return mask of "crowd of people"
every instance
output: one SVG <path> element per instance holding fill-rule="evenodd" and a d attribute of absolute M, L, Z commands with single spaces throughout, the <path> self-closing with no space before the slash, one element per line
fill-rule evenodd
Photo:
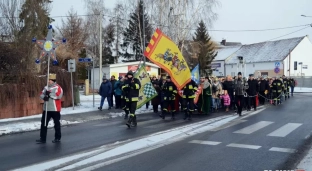
<path fill-rule="evenodd" d="M 265 77 L 261 76 L 256 79 L 253 74 L 250 74 L 248 78 L 243 77 L 240 72 L 234 77 L 229 76 L 223 77 L 201 77 L 198 85 L 193 80 L 186 85 L 179 91 L 172 81 L 170 76 L 164 76 L 162 77 L 150 76 L 151 82 L 157 92 L 157 96 L 150 101 L 153 108 L 154 113 L 159 113 L 159 115 L 163 120 L 167 115 L 171 116 L 171 119 L 175 119 L 176 110 L 183 111 L 185 115 L 184 119 L 191 120 L 192 115 L 196 111 L 201 114 L 208 114 L 220 111 L 221 110 L 226 112 L 233 111 L 241 116 L 243 109 L 249 111 L 252 109 L 257 110 L 257 105 L 263 105 L 266 103 L 270 103 L 274 105 L 278 105 L 292 96 L 296 82 L 293 78 L 288 78 L 284 76 L 280 77 Z M 104 77 L 101 85 L 99 89 L 99 93 L 102 97 L 100 107 L 97 109 L 101 110 L 105 99 L 107 99 L 110 110 L 115 104 L 115 109 L 123 109 L 125 112 L 125 119 L 128 119 L 129 114 L 133 117 L 132 119 L 136 125 L 135 109 L 130 110 L 131 105 L 127 105 L 129 101 L 134 101 L 128 98 L 135 98 L 136 103 L 138 100 L 140 83 L 139 80 L 134 80 L 139 86 L 135 93 L 129 94 L 129 89 L 124 88 L 125 85 L 131 87 L 131 79 L 133 82 L 133 74 L 131 71 L 124 77 L 118 77 L 117 81 L 113 75 L 109 80 Z M 198 87 L 203 88 L 195 104 L 194 101 Z M 150 102 L 146 103 L 146 108 L 149 108 Z M 161 111 L 158 110 L 160 106 Z"/>

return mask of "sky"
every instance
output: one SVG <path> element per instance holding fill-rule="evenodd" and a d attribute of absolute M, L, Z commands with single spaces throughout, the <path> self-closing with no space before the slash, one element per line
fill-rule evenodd
<path fill-rule="evenodd" d="M 312 5 L 312 0 L 219 0 L 221 5 L 214 10 L 218 13 L 218 19 L 214 22 L 213 27 L 209 28 L 211 30 L 251 30 L 268 29 L 289 27 L 308 24 L 312 24 L 312 13 L 311 9 Z M 288 29 L 270 31 L 256 32 L 226 32 L 208 31 L 214 41 L 220 42 L 223 38 L 228 42 L 240 42 L 244 44 L 250 44 L 259 42 L 297 37 L 308 35 L 311 41 L 312 31 L 312 27 L 297 27 Z M 67 15 L 70 8 L 74 8 L 78 15 L 82 15 L 86 13 L 83 0 L 53 0 L 51 12 L 51 16 Z M 117 0 L 104 0 L 105 6 L 107 8 L 113 8 Z M 56 18 L 54 25 L 59 26 L 61 25 L 61 18 Z M 302 15 L 311 16 L 310 18 L 300 16 Z M 302 31 L 295 32 L 300 29 L 304 29 Z M 295 33 L 289 34 L 294 31 Z M 286 34 L 290 35 L 284 36 Z"/>

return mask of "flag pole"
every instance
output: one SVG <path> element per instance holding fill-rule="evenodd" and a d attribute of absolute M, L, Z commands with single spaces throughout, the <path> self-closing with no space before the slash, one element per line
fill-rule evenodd
<path fill-rule="evenodd" d="M 144 5 L 144 1 L 142 1 L 143 5 L 142 4 L 142 9 L 143 13 L 142 11 L 142 16 L 143 20 L 142 18 L 143 24 L 142 22 L 143 30 L 143 45 L 142 50 L 143 60 L 143 64 L 145 67 L 146 57 L 144 56 L 145 46 L 145 35 L 146 37 L 145 32 L 145 20 L 144 19 L 145 15 L 144 17 L 145 12 L 144 9 L 145 11 Z"/>
<path fill-rule="evenodd" d="M 50 55 L 48 55 L 48 61 L 47 76 L 47 87 L 46 91 L 48 91 L 49 79 L 49 74 L 50 70 L 49 72 L 50 67 L 49 69 L 50 63 Z M 47 122 L 46 124 L 47 120 L 47 115 L 48 101 L 45 101 L 45 124 L 44 125 L 46 128 L 47 124 Z"/>

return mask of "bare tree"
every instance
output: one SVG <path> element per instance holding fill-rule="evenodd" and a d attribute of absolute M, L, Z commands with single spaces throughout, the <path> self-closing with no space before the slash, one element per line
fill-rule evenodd
<path fill-rule="evenodd" d="M 0 41 L 9 41 L 11 42 L 15 40 L 16 36 L 16 35 L 21 28 L 22 27 L 22 23 L 18 17 L 20 12 L 21 8 L 25 1 L 26 0 L 0 0 L 0 17 L 1 15 L 0 22 L 0 33 L 1 37 Z"/>

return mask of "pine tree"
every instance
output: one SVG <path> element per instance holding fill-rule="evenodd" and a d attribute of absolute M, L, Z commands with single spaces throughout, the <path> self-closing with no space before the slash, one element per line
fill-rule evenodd
<path fill-rule="evenodd" d="M 104 35 L 103 52 L 102 59 L 103 57 L 103 64 L 114 64 L 115 62 L 115 58 L 112 53 L 112 50 L 115 39 L 115 29 L 113 24 L 108 24 L 104 30 Z"/>
<path fill-rule="evenodd" d="M 143 29 L 143 2 L 144 1 L 140 0 L 135 10 L 130 16 L 129 25 L 125 30 L 123 34 L 123 42 L 122 47 L 125 53 L 121 53 L 125 59 L 133 59 L 137 61 L 142 59 L 143 54 L 142 49 L 142 44 L 145 48 L 147 44 L 150 40 L 152 33 L 152 28 L 150 24 L 149 23 L 149 19 L 146 13 L 144 13 L 145 36 L 145 42 L 146 42 L 145 46 L 142 42 L 144 38 Z M 128 51 L 131 50 L 131 52 Z"/>
<path fill-rule="evenodd" d="M 199 47 L 198 60 L 200 72 L 200 74 L 204 74 L 206 75 L 211 73 L 211 69 L 210 65 L 211 63 L 217 55 L 217 53 L 214 48 L 213 42 L 212 42 L 205 25 L 203 21 L 201 21 L 198 26 L 195 33 L 195 37 L 193 37 L 193 39 Z"/>

